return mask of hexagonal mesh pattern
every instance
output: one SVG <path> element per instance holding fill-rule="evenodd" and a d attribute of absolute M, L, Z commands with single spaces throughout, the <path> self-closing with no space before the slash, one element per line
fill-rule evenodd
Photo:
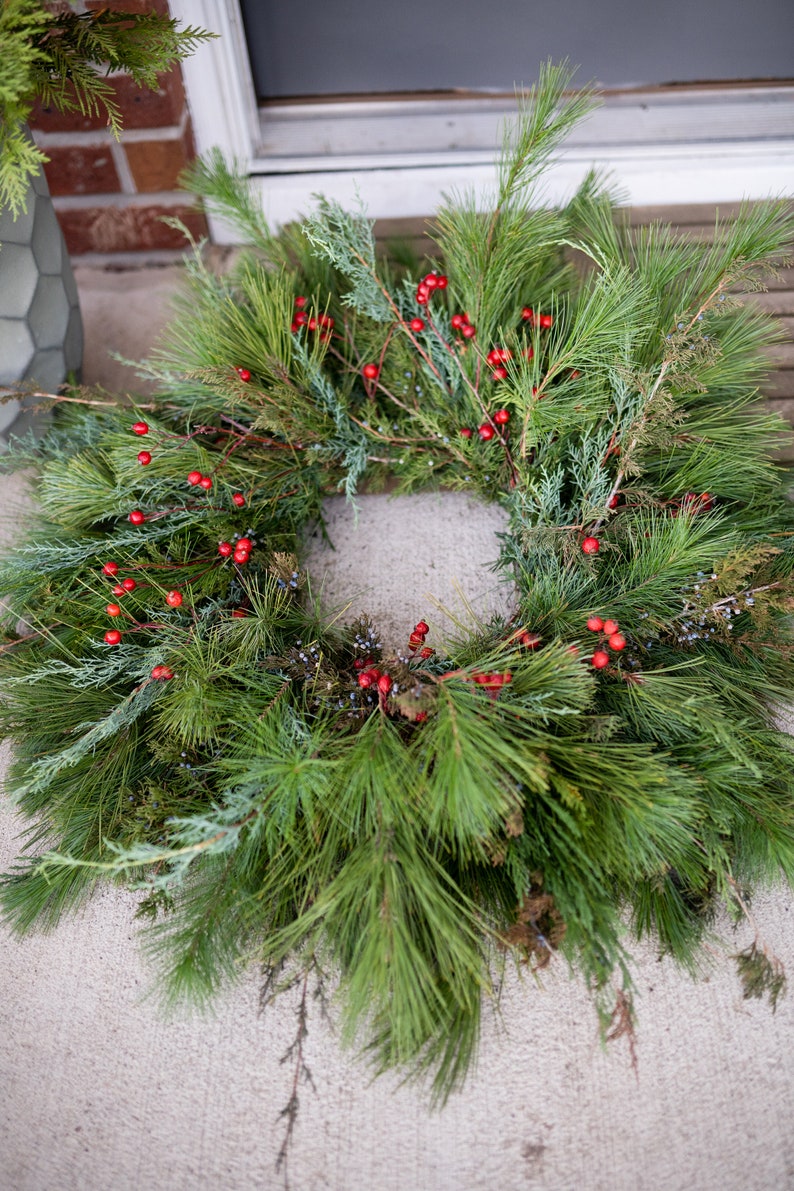
<path fill-rule="evenodd" d="M 0 386 L 28 388 L 34 387 L 53 393 L 71 373 L 78 377 L 82 360 L 83 336 L 76 289 L 69 259 L 44 179 L 41 175 L 29 189 L 26 212 L 14 220 L 9 211 L 0 211 Z M 9 433 L 19 434 L 33 421 L 24 399 L 11 399 L 0 406 L 0 440 L 7 440 Z"/>

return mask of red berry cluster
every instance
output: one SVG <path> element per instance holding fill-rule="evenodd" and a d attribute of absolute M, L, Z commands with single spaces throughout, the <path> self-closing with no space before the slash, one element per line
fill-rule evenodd
<path fill-rule="evenodd" d="M 137 583 L 131 578 L 125 578 L 112 586 L 112 594 L 118 598 L 136 589 Z M 105 642 L 110 645 L 118 645 L 122 638 L 122 632 L 117 629 L 110 629 L 104 635 Z M 102 567 L 102 572 L 107 578 L 115 579 L 119 570 L 119 566 L 116 562 L 108 561 Z M 122 608 L 118 603 L 112 602 L 107 604 L 105 610 L 108 615 L 114 618 L 122 614 Z"/>
<path fill-rule="evenodd" d="M 418 283 L 415 296 L 417 304 L 425 306 L 436 289 L 443 290 L 448 286 L 448 280 L 447 276 L 434 272 L 429 273 Z"/>
<path fill-rule="evenodd" d="M 481 686 L 489 692 L 498 693 L 503 686 L 512 683 L 512 675 L 509 671 L 489 673 L 474 671 L 471 676 L 473 682 Z"/>
<path fill-rule="evenodd" d="M 490 420 L 481 424 L 477 429 L 478 436 L 483 441 L 490 441 L 496 437 L 498 428 L 504 431 L 510 420 L 510 412 L 506 409 L 500 409 L 490 416 Z M 470 439 L 473 433 L 471 429 L 467 427 L 462 427 L 459 431 L 460 435 L 465 438 Z"/>
<path fill-rule="evenodd" d="M 493 380 L 502 380 L 506 379 L 508 372 L 504 364 L 513 358 L 513 352 L 509 349 L 505 348 L 495 347 L 486 356 L 487 363 L 492 367 L 492 371 L 491 375 Z"/>
<path fill-rule="evenodd" d="M 699 494 L 688 492 L 684 496 L 681 502 L 681 511 L 696 515 L 702 512 L 708 512 L 714 507 L 714 498 L 707 492 Z"/>
<path fill-rule="evenodd" d="M 451 318 L 451 325 L 454 330 L 458 331 L 461 336 L 466 339 L 473 339 L 476 334 L 476 329 L 470 322 L 468 313 L 454 313 Z"/>
<path fill-rule="evenodd" d="M 409 648 L 411 653 L 414 654 L 419 650 L 419 656 L 424 659 L 430 658 L 435 650 L 425 646 L 425 640 L 426 636 L 429 631 L 429 626 L 421 619 L 414 627 L 409 637 Z"/>
<path fill-rule="evenodd" d="M 376 686 L 381 698 L 385 699 L 391 691 L 393 685 L 393 681 L 389 674 L 381 671 L 374 666 L 364 670 L 359 674 L 357 679 L 359 687 L 365 690 Z"/>
<path fill-rule="evenodd" d="M 329 340 L 336 320 L 324 313 L 311 317 L 306 310 L 307 300 L 305 296 L 300 295 L 295 298 L 295 311 L 290 329 L 292 333 L 298 333 L 302 327 L 312 332 L 318 332 L 322 340 Z"/>
<path fill-rule="evenodd" d="M 189 472 L 186 478 L 188 484 L 192 486 L 197 486 L 206 491 L 211 490 L 213 483 L 212 478 L 207 475 L 203 475 L 200 471 L 194 470 Z"/>
<path fill-rule="evenodd" d="M 223 557 L 232 557 L 233 561 L 239 565 L 243 565 L 249 561 L 251 551 L 253 544 L 251 539 L 245 536 L 238 539 L 235 544 L 225 541 L 219 542 L 218 553 Z"/>
<path fill-rule="evenodd" d="M 149 434 L 149 425 L 143 421 L 139 421 L 132 424 L 131 431 L 140 437 Z M 152 457 L 151 451 L 145 450 L 141 450 L 137 456 L 138 462 L 144 466 L 150 464 Z"/>
<path fill-rule="evenodd" d="M 609 665 L 610 659 L 609 655 L 603 647 L 604 643 L 611 651 L 620 652 L 625 648 L 627 642 L 625 637 L 619 630 L 618 622 L 611 619 L 604 620 L 595 614 L 587 619 L 587 627 L 590 631 L 602 634 L 602 647 L 595 650 L 591 659 L 591 663 L 595 669 L 602 669 Z"/>
<path fill-rule="evenodd" d="M 526 306 L 522 308 L 521 316 L 523 320 L 527 322 L 531 327 L 537 327 L 541 329 L 549 329 L 553 324 L 553 317 L 548 314 L 538 314 L 532 307 Z"/>

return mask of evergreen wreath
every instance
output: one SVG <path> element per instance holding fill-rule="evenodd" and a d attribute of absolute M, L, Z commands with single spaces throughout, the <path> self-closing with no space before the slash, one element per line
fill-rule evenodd
<path fill-rule="evenodd" d="M 705 930 L 718 904 L 740 913 L 757 882 L 794 875 L 793 743 L 774 716 L 792 691 L 792 511 L 785 472 L 771 458 L 785 425 L 757 399 L 776 325 L 740 295 L 780 261 L 794 224 L 786 202 L 749 205 L 702 244 L 660 225 L 633 230 L 594 175 L 558 210 L 541 205 L 543 172 L 554 149 L 594 102 L 590 92 L 571 92 L 568 68 L 548 65 L 508 131 L 490 211 L 465 194 L 442 206 L 433 231 L 440 255 L 424 263 L 376 257 L 371 221 L 323 199 L 307 220 L 274 236 L 246 186 L 216 153 L 197 163 L 187 183 L 252 244 L 228 275 L 213 275 L 196 245 L 181 309 L 149 369 L 160 391 L 145 407 L 80 391 L 56 400 L 55 423 L 39 445 L 16 444 L 10 466 L 36 465 L 42 529 L 3 564 L 6 641 L 0 654 L 2 732 L 15 742 L 9 789 L 31 822 L 26 852 L 1 889 L 5 916 L 19 932 L 53 925 L 104 877 L 143 887 L 147 950 L 160 962 L 166 994 L 205 1000 L 252 959 L 277 983 L 317 970 L 337 980 L 349 1038 L 364 1039 L 378 1069 L 430 1070 L 442 1098 L 463 1078 L 476 1048 L 480 1011 L 499 961 L 511 956 L 538 970 L 558 951 L 591 985 L 606 1030 L 625 1028 L 631 1011 L 627 925 L 694 970 Z M 307 523 L 321 520 L 323 496 L 389 484 L 402 493 L 435 485 L 499 502 L 509 517 L 498 566 L 516 583 L 516 609 L 441 650 L 428 620 L 407 627 L 403 652 L 387 657 L 366 615 L 347 626 L 316 608 L 299 561 Z M 785 977 L 759 940 L 740 960 L 748 994 L 780 993 Z"/>

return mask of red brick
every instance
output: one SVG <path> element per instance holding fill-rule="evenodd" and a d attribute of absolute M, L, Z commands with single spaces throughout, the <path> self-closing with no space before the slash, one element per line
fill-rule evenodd
<path fill-rule="evenodd" d="M 194 156 L 192 135 L 187 127 L 184 134 L 180 138 L 127 142 L 124 147 L 136 189 L 139 193 L 169 191 L 177 188 L 180 173 L 190 162 Z"/>
<path fill-rule="evenodd" d="M 59 210 L 56 204 L 56 212 L 64 234 L 68 250 L 73 256 L 88 252 L 110 253 L 119 252 L 184 249 L 187 245 L 182 233 L 161 221 L 163 216 L 177 217 L 183 221 L 195 238 L 208 235 L 207 223 L 203 213 L 189 206 L 132 206 L 118 207 L 114 206 Z"/>
<path fill-rule="evenodd" d="M 118 193 L 121 187 L 109 145 L 96 146 L 79 146 L 50 148 L 47 154 L 50 159 L 45 166 L 45 173 L 52 196 Z"/>
<path fill-rule="evenodd" d="M 156 12 L 162 15 L 169 15 L 169 9 L 168 0 L 87 0 L 86 8 L 90 10 L 109 9 L 113 11 L 120 11 L 138 13 Z"/>
<path fill-rule="evenodd" d="M 155 92 L 138 86 L 127 76 L 121 75 L 111 78 L 115 99 L 122 111 L 123 129 L 153 128 L 179 124 L 185 107 L 185 98 L 180 69 L 176 69 L 158 76 L 159 87 Z M 91 131 L 107 127 L 107 120 L 101 115 L 83 115 L 79 112 L 61 112 L 54 108 L 45 108 L 37 103 L 29 120 L 31 127 L 42 132 Z"/>

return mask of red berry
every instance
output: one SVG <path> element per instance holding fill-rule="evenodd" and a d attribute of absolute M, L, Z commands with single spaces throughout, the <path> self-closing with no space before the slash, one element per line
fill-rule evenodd
<path fill-rule="evenodd" d="M 499 425 L 506 425 L 510 419 L 510 412 L 506 409 L 500 409 L 495 412 L 493 416 L 493 421 Z"/>
<path fill-rule="evenodd" d="M 448 277 L 440 273 L 437 277 L 437 288 L 442 289 L 447 288 L 448 284 Z"/>
<path fill-rule="evenodd" d="M 540 635 L 536 633 L 531 633 L 525 630 L 521 635 L 519 639 L 522 645 L 527 648 L 534 649 L 538 647 L 541 643 L 542 639 Z"/>
<path fill-rule="evenodd" d="M 307 303 L 307 299 L 304 295 L 299 295 L 295 297 L 294 303 L 296 307 L 301 308 L 305 307 Z"/>
<path fill-rule="evenodd" d="M 595 615 L 589 617 L 586 623 L 588 630 L 595 632 L 599 632 L 603 630 L 604 626 L 604 621 L 599 617 Z"/>
<path fill-rule="evenodd" d="M 392 680 L 388 674 L 383 674 L 378 678 L 377 683 L 379 690 L 383 695 L 387 695 L 391 689 L 392 684 Z"/>
<path fill-rule="evenodd" d="M 422 319 L 417 317 L 411 320 L 409 325 L 411 330 L 418 333 L 425 329 L 425 323 Z"/>
<path fill-rule="evenodd" d="M 177 590 L 172 590 L 167 593 L 166 597 L 166 601 L 168 605 L 175 608 L 181 606 L 183 602 L 183 595 Z"/>
<path fill-rule="evenodd" d="M 612 619 L 607 619 L 603 625 L 603 630 L 606 635 L 609 636 L 619 631 L 619 627 L 618 622 Z"/>
<path fill-rule="evenodd" d="M 246 499 L 242 493 L 236 493 L 232 495 L 232 500 L 234 504 L 238 507 L 244 507 Z"/>
<path fill-rule="evenodd" d="M 251 372 L 246 368 L 238 367 L 236 370 L 240 379 L 244 382 L 249 382 L 251 378 Z"/>
<path fill-rule="evenodd" d="M 240 537 L 237 541 L 236 548 L 248 551 L 251 549 L 253 544 L 250 538 L 246 537 Z"/>
<path fill-rule="evenodd" d="M 492 379 L 497 380 L 497 381 L 506 379 L 508 375 L 507 369 L 502 366 L 499 366 L 492 371 Z"/>
<path fill-rule="evenodd" d="M 592 555 L 597 554 L 601 546 L 597 538 L 589 536 L 582 541 L 581 548 L 585 554 Z"/>
<path fill-rule="evenodd" d="M 420 657 L 423 659 L 427 659 L 431 657 L 434 653 L 434 649 L 426 646 L 420 650 Z"/>
<path fill-rule="evenodd" d="M 436 273 L 430 273 L 425 276 L 422 283 L 427 289 L 431 290 L 436 288 L 438 284 L 438 279 Z"/>
<path fill-rule="evenodd" d="M 608 643 L 611 650 L 620 651 L 624 649 L 626 645 L 626 639 L 621 633 L 617 632 L 609 636 Z"/>
<path fill-rule="evenodd" d="M 574 380 L 578 379 L 581 375 L 580 370 L 575 369 L 570 372 L 570 379 Z M 619 449 L 615 449 L 614 453 L 619 454 Z"/>
<path fill-rule="evenodd" d="M 608 499 L 607 503 L 607 507 L 611 509 L 615 509 L 618 505 L 620 500 L 619 494 L 615 493 Z"/>
<path fill-rule="evenodd" d="M 156 680 L 167 680 L 173 678 L 173 673 L 169 667 L 165 665 L 156 665 L 151 672 L 151 677 Z"/>
<path fill-rule="evenodd" d="M 209 491 L 212 487 L 213 482 L 211 476 L 202 476 L 198 484 L 203 490 Z"/>
<path fill-rule="evenodd" d="M 467 323 L 461 330 L 461 334 L 467 339 L 471 339 L 476 336 L 476 331 L 475 327 Z"/>
<path fill-rule="evenodd" d="M 304 311 L 300 311 L 294 316 L 293 325 L 296 329 L 308 323 L 309 315 Z"/>
<path fill-rule="evenodd" d="M 418 723 L 426 721 L 428 717 L 426 711 L 421 711 L 416 714 L 415 721 Z"/>
<path fill-rule="evenodd" d="M 110 603 L 106 605 L 106 611 L 109 616 L 115 617 L 121 614 L 121 608 L 118 604 L 114 603 Z"/>
<path fill-rule="evenodd" d="M 116 584 L 112 589 L 112 594 L 118 596 L 122 596 L 125 594 L 125 590 L 122 585 Z"/>
<path fill-rule="evenodd" d="M 244 609 L 236 609 L 231 612 L 232 617 L 237 618 L 246 618 L 248 614 Z"/>
<path fill-rule="evenodd" d="M 602 669 L 609 665 L 610 660 L 608 654 L 602 650 L 596 650 L 592 656 L 591 662 L 593 667 L 597 669 Z"/>
<path fill-rule="evenodd" d="M 465 438 L 470 439 L 472 435 L 472 430 L 467 427 L 461 427 L 459 431 L 460 435 Z"/>
<path fill-rule="evenodd" d="M 151 462 L 152 456 L 150 452 L 146 451 L 140 451 L 137 456 L 138 462 L 142 465 L 147 465 Z"/>
<path fill-rule="evenodd" d="M 234 552 L 233 557 L 233 562 L 240 564 L 244 564 L 248 562 L 251 553 L 247 550 L 237 548 Z"/>
<path fill-rule="evenodd" d="M 307 325 L 309 330 L 313 331 L 317 330 L 318 324 L 316 317 L 310 317 Z"/>
<path fill-rule="evenodd" d="M 427 623 L 422 620 L 414 626 L 414 631 L 426 635 L 429 631 L 429 627 Z"/>
<path fill-rule="evenodd" d="M 553 323 L 553 316 L 546 314 L 541 314 L 538 321 L 540 328 L 547 329 L 551 327 Z"/>
<path fill-rule="evenodd" d="M 134 433 L 141 436 L 148 434 L 149 430 L 149 427 L 147 423 L 142 421 L 138 421 L 133 423 L 131 428 Z"/>
<path fill-rule="evenodd" d="M 202 478 L 202 473 L 198 471 L 191 471 L 187 476 L 187 480 L 188 484 L 195 486 L 199 484 Z"/>
<path fill-rule="evenodd" d="M 521 316 L 525 321 L 534 322 L 534 310 L 530 307 L 526 306 L 522 308 Z"/>
<path fill-rule="evenodd" d="M 145 514 L 140 510 L 135 509 L 129 515 L 129 521 L 134 524 L 138 525 L 145 521 Z"/>
<path fill-rule="evenodd" d="M 532 346 L 528 346 L 524 351 L 523 354 L 526 359 L 529 360 L 533 359 L 534 355 L 534 349 Z"/>
<path fill-rule="evenodd" d="M 121 642 L 122 634 L 118 629 L 113 629 L 107 631 L 104 635 L 105 642 L 110 645 L 115 645 Z"/>
<path fill-rule="evenodd" d="M 125 591 L 130 591 L 135 590 L 137 585 L 135 580 L 131 578 L 126 578 L 122 580 L 121 585 Z"/>
<path fill-rule="evenodd" d="M 424 634 L 414 631 L 409 636 L 409 644 L 411 648 L 415 649 L 424 643 Z"/>
<path fill-rule="evenodd" d="M 103 573 L 108 576 L 115 576 L 119 569 L 119 565 L 115 562 L 110 561 L 104 564 L 102 568 Z"/>
<path fill-rule="evenodd" d="M 233 552 L 234 548 L 228 541 L 222 541 L 218 547 L 218 552 L 221 556 L 226 557 L 230 556 Z"/>
<path fill-rule="evenodd" d="M 358 675 L 358 685 L 363 689 L 369 688 L 372 684 L 373 680 L 371 672 L 367 671 Z"/>
<path fill-rule="evenodd" d="M 454 313 L 451 318 L 451 326 L 456 329 L 460 329 L 465 325 L 466 321 L 463 315 L 459 313 Z"/>
<path fill-rule="evenodd" d="M 379 374 L 379 369 L 377 365 L 373 363 L 367 363 L 362 369 L 362 373 L 365 378 L 369 380 L 376 380 Z"/>
<path fill-rule="evenodd" d="M 417 303 L 422 305 L 427 304 L 429 295 L 425 289 L 417 290 L 416 297 L 415 299 Z"/>
<path fill-rule="evenodd" d="M 494 428 L 488 423 L 483 423 L 478 428 L 478 433 L 481 440 L 488 441 L 494 438 L 495 434 Z"/>

